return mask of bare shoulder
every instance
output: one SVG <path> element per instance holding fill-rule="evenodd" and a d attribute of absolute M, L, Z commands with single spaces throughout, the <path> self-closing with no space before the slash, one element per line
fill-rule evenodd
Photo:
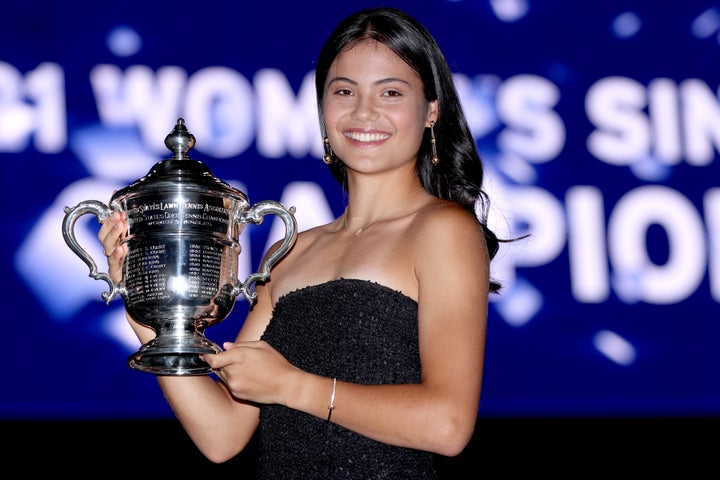
<path fill-rule="evenodd" d="M 487 294 L 490 258 L 482 226 L 477 218 L 457 204 L 446 201 L 439 201 L 425 207 L 415 220 L 413 227 L 415 231 L 412 240 L 412 260 L 414 271 L 418 284 L 419 296 L 433 304 L 435 300 L 444 305 L 452 303 L 456 312 L 461 316 L 477 317 L 477 312 L 467 313 L 469 310 L 481 307 Z M 461 309 L 466 309 L 465 313 L 459 313 Z M 469 303 L 467 299 L 476 299 Z M 476 281 L 468 282 L 468 278 Z"/>
<path fill-rule="evenodd" d="M 454 202 L 439 200 L 431 203 L 419 211 L 410 228 L 409 235 L 414 267 L 417 278 L 436 278 L 440 276 L 450 275 L 456 272 L 460 274 L 473 276 L 484 275 L 489 266 L 489 258 L 487 245 L 482 227 L 478 219 Z"/>
<path fill-rule="evenodd" d="M 481 225 L 477 219 L 459 205 L 451 201 L 439 199 L 428 204 L 419 211 L 412 225 L 413 235 L 420 239 L 426 239 L 436 244 L 441 240 L 447 241 L 454 239 L 468 241 L 479 241 L 484 243 L 484 237 Z"/>
<path fill-rule="evenodd" d="M 326 224 L 317 226 L 298 232 L 295 242 L 291 249 L 279 262 L 274 268 L 275 276 L 294 275 L 292 271 L 298 268 L 307 266 L 307 262 L 313 259 L 314 252 L 327 246 L 333 237 L 332 232 L 337 229 L 337 220 Z M 279 247 L 282 241 L 277 241 L 268 251 L 268 255 Z"/>
<path fill-rule="evenodd" d="M 295 243 L 291 251 L 296 254 L 315 242 L 318 238 L 334 228 L 334 222 L 330 222 L 330 223 L 317 226 L 298 232 Z M 282 239 L 274 243 L 267 252 L 272 252 L 278 248 L 279 248 L 283 241 Z"/>
<path fill-rule="evenodd" d="M 269 304 L 274 305 L 278 298 L 286 293 L 308 285 L 321 282 L 328 266 L 327 257 L 324 252 L 331 240 L 333 230 L 337 228 L 337 224 L 331 223 L 310 228 L 299 232 L 294 244 L 287 254 L 283 256 L 273 268 L 270 279 L 265 285 L 265 293 L 268 297 Z M 276 249 L 280 243 L 275 243 L 268 251 L 269 253 Z"/>

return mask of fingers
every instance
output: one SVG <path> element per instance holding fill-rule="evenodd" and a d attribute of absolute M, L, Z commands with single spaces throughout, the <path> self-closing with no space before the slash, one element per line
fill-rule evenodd
<path fill-rule="evenodd" d="M 125 213 L 116 211 L 108 216 L 103 222 L 98 234 L 98 238 L 103 248 L 103 253 L 107 258 L 108 262 L 108 272 L 113 281 L 120 282 L 123 274 L 122 269 L 124 259 L 128 252 L 128 246 L 124 242 L 126 233 L 128 228 Z"/>
<path fill-rule="evenodd" d="M 232 359 L 225 356 L 221 354 L 206 354 L 202 356 L 202 360 L 204 360 L 213 371 L 218 372 L 222 371 L 223 367 L 225 367 L 233 363 Z"/>
<path fill-rule="evenodd" d="M 122 214 L 119 212 L 113 212 L 103 223 L 98 233 L 98 238 L 103 246 L 103 253 L 106 257 L 110 257 L 118 250 L 121 243 L 123 241 L 127 225 Z"/>
<path fill-rule="evenodd" d="M 248 349 L 255 347 L 258 342 L 242 342 L 238 343 L 228 342 L 223 342 L 223 348 L 225 351 L 214 354 L 207 354 L 203 355 L 203 360 L 214 370 L 219 371 L 228 366 L 234 364 L 241 364 L 247 360 L 247 356 L 251 353 Z"/>

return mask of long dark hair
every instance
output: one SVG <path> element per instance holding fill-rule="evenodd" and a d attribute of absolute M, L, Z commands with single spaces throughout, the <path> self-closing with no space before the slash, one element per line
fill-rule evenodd
<path fill-rule="evenodd" d="M 478 219 L 483 229 L 491 259 L 497 254 L 500 240 L 486 224 L 490 198 L 482 188 L 484 175 L 483 166 L 459 100 L 450 68 L 445 57 L 434 38 L 423 25 L 403 11 L 386 7 L 378 7 L 359 11 L 343 19 L 331 34 L 321 50 L 317 61 L 315 81 L 319 113 L 322 128 L 322 106 L 325 93 L 324 86 L 331 65 L 339 53 L 365 40 L 374 40 L 386 46 L 406 62 L 421 77 L 427 102 L 438 100 L 438 119 L 434 126 L 437 155 L 440 161 L 436 166 L 431 162 L 432 154 L 430 129 L 426 128 L 418 155 L 416 167 L 421 182 L 426 191 L 439 198 L 456 202 Z M 344 164 L 334 156 L 329 167 L 335 179 L 345 188 L 347 171 Z M 498 292 L 500 284 L 491 279 L 490 292 Z"/>

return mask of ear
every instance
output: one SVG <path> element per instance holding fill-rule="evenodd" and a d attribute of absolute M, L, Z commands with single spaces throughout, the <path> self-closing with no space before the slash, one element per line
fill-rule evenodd
<path fill-rule="evenodd" d="M 438 116 L 438 102 L 439 101 L 435 100 L 428 103 L 428 112 L 426 116 L 426 126 L 429 127 L 434 123 L 437 122 Z"/>

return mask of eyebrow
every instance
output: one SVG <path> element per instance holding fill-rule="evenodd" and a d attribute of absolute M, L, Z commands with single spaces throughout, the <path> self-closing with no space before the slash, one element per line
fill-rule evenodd
<path fill-rule="evenodd" d="M 380 85 L 397 82 L 402 83 L 408 86 L 412 86 L 409 82 L 403 79 L 395 77 L 387 77 L 389 78 L 384 78 L 373 83 L 373 85 Z M 336 77 L 328 80 L 328 87 L 334 83 L 339 82 L 345 82 L 349 83 L 353 85 L 357 85 L 359 83 L 347 77 Z"/>

